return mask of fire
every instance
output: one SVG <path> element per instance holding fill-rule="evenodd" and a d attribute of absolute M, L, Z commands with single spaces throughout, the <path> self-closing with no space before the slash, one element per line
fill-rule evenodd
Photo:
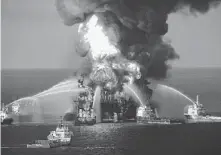
<path fill-rule="evenodd" d="M 104 31 L 102 26 L 98 24 L 98 17 L 95 15 L 93 15 L 89 20 L 85 27 L 81 24 L 78 31 L 79 33 L 82 29 L 86 29 L 87 33 L 84 36 L 85 42 L 86 42 L 90 45 L 90 49 L 92 57 L 93 60 L 96 61 L 103 60 L 107 57 L 115 56 L 120 53 L 119 49 L 117 49 L 114 45 L 110 43 L 109 37 L 105 35 Z"/>
<path fill-rule="evenodd" d="M 162 38 L 168 31 L 167 19 L 169 14 L 177 11 L 188 5 L 190 12 L 198 12 L 205 13 L 212 7 L 217 6 L 221 0 L 200 0 L 196 2 L 188 0 L 169 0 L 167 1 L 159 0 L 82 0 L 55 0 L 56 7 L 59 15 L 62 19 L 65 25 L 70 26 L 80 24 L 78 31 L 80 38 L 76 42 L 76 52 L 83 57 L 87 56 L 92 61 L 92 68 L 91 79 L 98 84 L 103 83 L 108 83 L 109 87 L 115 85 L 120 82 L 119 80 L 125 78 L 125 77 L 116 78 L 115 71 L 119 71 L 124 74 L 119 75 L 127 76 L 130 82 L 134 81 L 142 87 L 146 79 L 150 78 L 161 79 L 167 77 L 167 71 L 169 68 L 167 61 L 177 59 L 179 57 L 175 50 L 170 44 L 165 42 Z M 140 66 L 142 66 L 142 78 L 141 75 Z M 135 79 L 141 79 L 138 81 Z"/>
<path fill-rule="evenodd" d="M 99 85 L 103 85 L 109 89 L 115 88 L 119 82 L 114 70 L 127 71 L 131 79 L 135 79 L 134 78 L 138 79 L 141 77 L 140 68 L 136 62 L 130 61 L 123 57 L 121 53 L 120 47 L 118 43 L 118 38 L 116 38 L 118 32 L 112 29 L 113 28 L 105 23 L 104 19 L 100 18 L 99 15 L 94 14 L 89 18 L 87 22 L 80 24 L 78 31 L 81 35 L 82 45 L 84 49 L 87 49 L 87 54 L 89 58 L 92 62 L 92 72 L 90 75 L 90 79 L 94 82 Z M 130 82 L 134 80 L 129 80 Z"/>
<path fill-rule="evenodd" d="M 91 80 L 94 82 L 99 85 L 107 85 L 105 86 L 109 88 L 116 87 L 117 85 L 117 78 L 111 67 L 104 63 L 97 63 L 93 64 L 93 69 L 91 74 L 90 75 Z"/>

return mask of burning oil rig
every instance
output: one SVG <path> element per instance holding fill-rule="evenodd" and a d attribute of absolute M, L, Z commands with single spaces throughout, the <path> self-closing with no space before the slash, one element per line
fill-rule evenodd
<path fill-rule="evenodd" d="M 64 0 L 56 0 L 55 5 L 59 15 L 63 21 L 64 25 L 71 26 L 78 24 L 77 37 L 75 44 L 75 51 L 81 57 L 87 58 L 91 64 L 91 68 L 89 78 L 95 83 L 96 87 L 94 97 L 89 90 L 87 94 L 81 93 L 76 100 L 78 103 L 78 118 L 84 122 L 86 122 L 84 118 L 91 117 L 93 112 L 96 111 L 96 122 L 102 122 L 101 118 L 104 116 L 105 107 L 110 104 L 113 108 L 106 108 L 108 109 L 112 109 L 112 113 L 116 119 L 119 113 L 119 117 L 124 110 L 116 110 L 121 108 L 115 108 L 118 107 L 125 107 L 122 105 L 128 105 L 128 101 L 125 101 L 125 97 L 122 99 L 115 99 L 115 94 L 111 93 L 114 89 L 118 89 L 119 85 L 123 84 L 127 87 L 134 85 L 140 87 L 144 86 L 144 81 L 149 78 L 158 79 L 166 78 L 167 69 L 169 68 L 167 61 L 169 60 L 173 60 L 179 57 L 171 45 L 164 41 L 162 37 L 167 33 L 168 29 L 167 19 L 169 14 L 174 11 L 182 5 L 186 5 L 201 12 L 205 8 L 209 8 L 208 3 L 202 2 L 203 9 L 194 7 L 195 3 L 184 1 L 176 0 L 172 3 L 145 1 L 122 0 L 118 1 L 106 0 L 97 0 L 93 1 L 89 0 L 83 0 L 79 1 L 73 0 L 69 3 Z M 141 105 L 134 111 L 137 111 L 135 116 L 142 117 L 146 116 L 150 108 L 145 103 L 147 99 L 143 99 L 143 101 L 139 101 Z M 82 78 L 79 82 L 79 86 L 82 87 Z M 93 98 L 97 101 L 93 102 Z"/>
<path fill-rule="evenodd" d="M 140 123 L 144 122 L 149 123 L 162 123 L 167 124 L 171 122 L 167 119 L 165 119 L 159 118 L 156 109 L 152 108 L 153 107 L 149 104 L 148 106 L 137 106 L 134 100 L 121 91 L 118 91 L 114 92 L 107 89 L 102 89 L 100 97 L 101 122 L 119 122 L 136 121 Z M 94 112 L 96 107 L 92 104 L 94 104 L 94 93 L 93 89 L 89 87 L 84 85 L 84 77 L 85 76 L 81 75 L 78 81 L 78 87 L 87 89 L 89 91 L 79 93 L 79 95 L 73 100 L 75 107 L 75 111 L 77 111 L 77 113 L 76 117 L 74 121 L 76 125 L 85 124 L 92 125 L 99 122 L 96 121 L 96 113 Z"/>

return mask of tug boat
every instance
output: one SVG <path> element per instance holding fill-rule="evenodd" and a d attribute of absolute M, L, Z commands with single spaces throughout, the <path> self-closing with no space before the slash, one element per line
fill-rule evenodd
<path fill-rule="evenodd" d="M 142 124 L 162 124 L 164 125 L 171 124 L 171 123 L 170 119 L 164 118 L 159 118 L 159 117 L 156 110 L 156 108 L 154 112 L 150 107 L 144 106 L 142 106 L 138 108 L 137 111 L 137 123 Z"/>
<path fill-rule="evenodd" d="M 56 130 L 49 132 L 51 133 L 47 136 L 47 140 L 37 140 L 32 144 L 27 144 L 27 148 L 53 148 L 57 147 L 66 146 L 70 145 L 72 139 L 73 133 L 72 131 L 69 131 L 68 125 L 63 123 L 62 118 L 61 121 L 56 128 Z"/>

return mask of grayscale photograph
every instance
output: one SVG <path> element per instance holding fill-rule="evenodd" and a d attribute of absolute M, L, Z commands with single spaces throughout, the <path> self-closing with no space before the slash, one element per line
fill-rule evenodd
<path fill-rule="evenodd" d="M 221 0 L 1 0 L 1 112 L 1 155 L 146 155 L 221 155 Z"/>

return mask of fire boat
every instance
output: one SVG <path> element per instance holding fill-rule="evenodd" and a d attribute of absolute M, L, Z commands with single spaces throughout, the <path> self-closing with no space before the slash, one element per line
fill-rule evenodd
<path fill-rule="evenodd" d="M 221 122 L 221 117 L 213 116 L 212 116 L 206 112 L 206 110 L 203 105 L 199 102 L 199 95 L 197 95 L 195 104 L 193 105 L 188 106 L 187 108 L 187 112 L 184 113 L 184 114 L 186 118 L 186 123 L 206 123 Z"/>
<path fill-rule="evenodd" d="M 137 111 L 137 123 L 148 124 L 171 124 L 171 120 L 166 118 L 159 118 L 158 114 L 156 110 L 157 109 L 154 109 L 150 108 L 152 107 L 142 106 L 138 108 Z"/>

